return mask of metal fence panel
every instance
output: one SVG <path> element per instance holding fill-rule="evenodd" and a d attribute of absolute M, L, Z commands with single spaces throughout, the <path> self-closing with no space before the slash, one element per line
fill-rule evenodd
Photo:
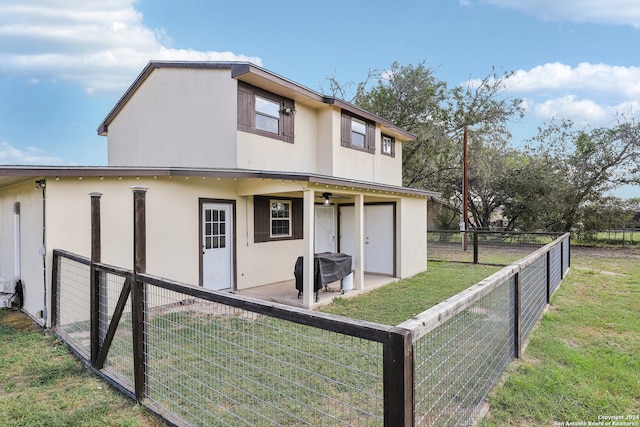
<path fill-rule="evenodd" d="M 56 321 L 59 333 L 63 335 L 66 341 L 82 356 L 88 359 L 91 351 L 90 310 L 90 265 L 59 256 L 57 269 L 58 281 L 61 285 L 57 291 L 57 317 Z"/>
<path fill-rule="evenodd" d="M 527 340 L 528 336 L 544 309 L 547 303 L 547 290 L 546 283 L 547 277 L 546 256 L 541 256 L 538 260 L 523 269 L 520 274 L 521 298 L 521 339 L 523 343 Z"/>
<path fill-rule="evenodd" d="M 147 285 L 147 297 L 151 303 L 145 325 L 148 384 L 146 394 L 151 404 L 178 416 L 191 424 L 204 426 L 217 425 L 307 425 L 312 426 L 335 425 L 383 425 L 382 344 L 262 315 L 253 312 Z"/>
<path fill-rule="evenodd" d="M 562 279 L 562 269 L 561 260 L 562 262 L 561 246 L 557 246 L 552 248 L 550 252 L 550 277 L 549 275 L 550 283 L 549 285 L 551 294 L 553 294 L 558 287 Z"/>
<path fill-rule="evenodd" d="M 414 375 L 415 415 L 415 425 L 443 426 L 450 425 L 464 426 L 472 423 L 484 400 L 514 356 L 514 332 L 513 328 L 514 282 L 512 277 L 464 310 L 423 336 L 414 343 L 415 371 Z"/>
<path fill-rule="evenodd" d="M 113 377 L 117 377 L 120 384 L 129 390 L 133 390 L 134 386 L 133 351 L 132 326 L 131 297 L 129 296 L 126 301 L 124 309 L 117 326 L 117 331 L 114 336 L 104 366 L 106 373 Z M 104 289 L 104 298 L 100 298 L 101 302 L 100 310 L 104 315 L 99 324 L 99 332 L 102 344 L 125 282 L 127 278 L 121 275 L 105 272 L 100 273 L 101 289 Z"/>

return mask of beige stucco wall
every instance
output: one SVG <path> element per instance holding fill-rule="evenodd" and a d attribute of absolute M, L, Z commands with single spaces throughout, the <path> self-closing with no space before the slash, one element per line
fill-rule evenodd
<path fill-rule="evenodd" d="M 46 268 L 47 296 L 51 295 L 52 253 L 54 249 L 63 249 L 86 257 L 90 256 L 90 192 L 101 192 L 102 262 L 124 268 L 133 268 L 133 186 L 147 186 L 146 206 L 147 238 L 147 272 L 198 286 L 200 272 L 199 221 L 200 199 L 235 200 L 235 241 L 237 278 L 236 287 L 240 289 L 292 279 L 295 260 L 304 252 L 303 240 L 253 243 L 253 194 L 278 194 L 290 196 L 302 195 L 303 186 L 300 182 L 241 179 L 237 180 L 212 177 L 121 177 L 48 177 L 46 188 L 46 238 L 47 260 Z M 18 200 L 21 204 L 22 252 L 22 277 L 25 284 L 25 310 L 34 317 L 44 308 L 44 272 L 40 250 L 42 243 L 42 192 L 34 190 L 34 178 L 24 183 L 0 189 L 0 275 L 13 279 L 13 204 Z M 408 277 L 426 269 L 426 199 L 418 197 L 404 197 L 397 201 L 397 263 L 398 277 Z M 47 300 L 48 313 L 52 308 Z"/>
<path fill-rule="evenodd" d="M 403 197 L 397 207 L 398 247 L 399 276 L 403 278 L 412 276 L 427 269 L 426 261 L 427 257 L 426 236 L 427 231 L 425 217 L 426 219 L 427 202 L 425 198 L 421 197 Z"/>
<path fill-rule="evenodd" d="M 132 268 L 133 250 L 133 194 L 130 188 L 134 186 L 143 186 L 148 188 L 146 196 L 147 248 L 147 272 L 194 285 L 199 285 L 199 219 L 200 199 L 233 200 L 236 204 L 235 227 L 236 246 L 237 284 L 238 289 L 292 279 L 295 260 L 302 252 L 302 240 L 274 242 L 253 243 L 253 198 L 249 196 L 238 196 L 238 187 L 246 189 L 252 185 L 249 180 L 240 180 L 194 177 L 123 178 L 109 177 L 85 177 L 81 180 L 73 178 L 50 179 L 47 188 L 48 199 L 47 212 L 49 235 L 48 250 L 63 249 L 85 256 L 90 256 L 90 192 L 101 192 L 102 262 L 125 268 Z M 255 185 L 264 186 L 263 180 L 256 180 Z M 274 188 L 285 190 L 279 181 Z"/>
<path fill-rule="evenodd" d="M 157 68 L 152 72 L 108 127 L 108 163 L 113 166 L 218 167 L 236 167 L 237 99 L 237 82 L 230 78 L 230 70 Z"/>
<path fill-rule="evenodd" d="M 401 143 L 396 142 L 396 157 L 381 155 L 381 130 L 377 126 L 375 138 L 376 150 L 374 154 L 346 147 L 341 147 L 341 113 L 339 109 L 333 109 L 331 113 L 332 139 L 331 154 L 332 162 L 332 175 L 339 177 L 398 186 L 402 186 L 402 160 Z"/>
<path fill-rule="evenodd" d="M 21 276 L 24 292 L 24 310 L 35 319 L 39 312 L 45 308 L 44 295 L 44 272 L 43 259 L 40 252 L 43 244 L 43 215 L 42 190 L 35 190 L 35 179 L 29 179 L 23 183 L 0 189 L 0 277 L 11 280 L 15 286 L 14 249 L 14 202 L 20 202 L 20 242 Z"/>
<path fill-rule="evenodd" d="M 280 140 L 242 131 L 237 132 L 237 151 L 238 167 L 248 169 L 293 172 L 318 173 L 318 167 L 316 163 L 318 138 L 318 120 L 316 114 L 317 110 L 296 102 L 295 109 L 296 109 L 294 130 L 295 134 L 295 143 L 289 143 Z"/>

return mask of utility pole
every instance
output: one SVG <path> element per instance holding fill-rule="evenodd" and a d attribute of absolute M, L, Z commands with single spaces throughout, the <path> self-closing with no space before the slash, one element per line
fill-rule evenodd
<path fill-rule="evenodd" d="M 463 178 L 462 189 L 463 205 L 462 209 L 463 213 L 463 251 L 467 251 L 467 243 L 468 217 L 468 126 L 465 125 L 464 129 L 463 144 Z"/>

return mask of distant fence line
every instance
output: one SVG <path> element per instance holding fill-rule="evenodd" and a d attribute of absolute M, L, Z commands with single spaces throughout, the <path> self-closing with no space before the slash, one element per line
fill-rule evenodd
<path fill-rule="evenodd" d="M 466 263 L 500 265 L 506 266 L 525 256 L 538 248 L 550 243 L 564 234 L 562 233 L 538 232 L 518 232 L 470 230 L 466 232 L 447 230 L 429 231 L 427 235 L 428 261 L 462 262 Z"/>
<path fill-rule="evenodd" d="M 640 246 L 640 228 L 618 228 L 616 229 L 589 230 L 576 233 L 576 238 L 580 244 L 599 244 L 629 246 Z"/>
<path fill-rule="evenodd" d="M 565 234 L 459 294 L 395 327 L 341 317 L 206 289 L 147 274 L 145 270 L 143 195 L 134 191 L 134 270 L 128 270 L 100 263 L 99 233 L 92 234 L 92 258 L 54 249 L 52 276 L 52 330 L 101 376 L 164 419 L 176 425 L 242 425 L 375 426 L 472 425 L 486 397 L 509 363 L 519 356 L 532 329 L 569 268 L 569 234 Z M 97 230 L 96 218 L 92 216 L 92 230 Z"/>

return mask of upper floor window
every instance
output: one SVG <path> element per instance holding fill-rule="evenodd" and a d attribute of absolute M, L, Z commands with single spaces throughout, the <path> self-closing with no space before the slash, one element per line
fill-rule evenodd
<path fill-rule="evenodd" d="M 280 115 L 281 105 L 274 101 L 255 95 L 255 129 L 278 134 L 279 134 L 280 124 Z"/>
<path fill-rule="evenodd" d="M 258 134 L 292 143 L 294 142 L 294 122 L 295 106 L 293 100 L 283 97 L 242 82 L 238 82 L 238 130 Z"/>
<path fill-rule="evenodd" d="M 395 157 L 395 140 L 394 138 L 387 135 L 382 134 L 381 139 L 381 150 L 382 154 L 387 155 L 393 157 Z"/>
<path fill-rule="evenodd" d="M 375 123 L 342 111 L 341 128 L 341 145 L 347 147 L 365 151 L 371 153 L 375 153 Z"/>
<path fill-rule="evenodd" d="M 366 136 L 366 123 L 362 120 L 352 117 L 351 120 L 351 145 L 356 147 L 365 148 Z"/>

